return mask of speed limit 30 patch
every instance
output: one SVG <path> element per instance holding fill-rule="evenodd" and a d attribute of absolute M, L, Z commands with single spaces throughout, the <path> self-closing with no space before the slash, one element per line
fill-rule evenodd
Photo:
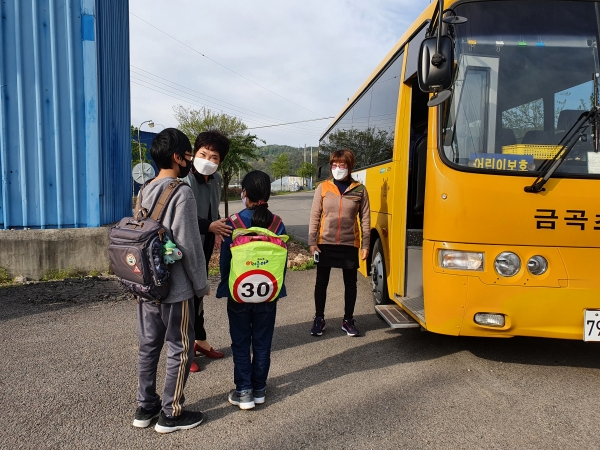
<path fill-rule="evenodd" d="M 256 269 L 244 273 L 237 278 L 233 286 L 233 290 L 232 294 L 235 300 L 241 303 L 259 303 L 272 301 L 278 291 L 277 281 L 274 275 L 264 270 Z"/>

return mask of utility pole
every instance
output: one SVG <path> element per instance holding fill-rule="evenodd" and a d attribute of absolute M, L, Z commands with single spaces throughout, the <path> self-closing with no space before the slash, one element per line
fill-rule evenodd
<path fill-rule="evenodd" d="M 313 149 L 311 145 L 310 150 L 310 160 L 311 166 L 313 163 Z M 310 189 L 314 188 L 313 187 L 313 177 L 311 174 L 310 181 Z"/>

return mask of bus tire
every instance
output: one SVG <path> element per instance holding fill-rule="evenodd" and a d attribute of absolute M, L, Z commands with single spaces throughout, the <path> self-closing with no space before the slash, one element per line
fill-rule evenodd
<path fill-rule="evenodd" d="M 371 258 L 371 284 L 373 296 L 374 305 L 381 305 L 390 303 L 387 285 L 387 275 L 384 255 L 381 240 L 377 239 L 373 247 Z"/>

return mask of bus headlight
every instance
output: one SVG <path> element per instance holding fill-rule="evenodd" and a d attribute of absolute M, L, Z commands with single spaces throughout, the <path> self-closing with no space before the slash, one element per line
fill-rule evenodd
<path fill-rule="evenodd" d="M 527 264 L 527 268 L 532 275 L 542 275 L 547 271 L 548 267 L 548 262 L 543 256 L 537 255 L 530 258 Z"/>
<path fill-rule="evenodd" d="M 521 266 L 521 262 L 519 257 L 515 253 L 509 252 L 503 252 L 497 256 L 494 262 L 495 269 L 498 274 L 504 277 L 509 277 L 513 276 L 519 272 Z"/>
<path fill-rule="evenodd" d="M 468 252 L 452 250 L 440 250 L 440 265 L 442 268 L 463 270 L 483 271 L 483 253 L 475 252 Z"/>

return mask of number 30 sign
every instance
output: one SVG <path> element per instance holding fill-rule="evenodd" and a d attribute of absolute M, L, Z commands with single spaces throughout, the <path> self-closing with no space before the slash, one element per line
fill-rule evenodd
<path fill-rule="evenodd" d="M 243 303 L 258 303 L 267 302 L 273 299 L 278 290 L 276 278 L 269 272 L 262 270 L 251 270 L 239 276 L 234 284 L 232 294 L 236 301 Z"/>

